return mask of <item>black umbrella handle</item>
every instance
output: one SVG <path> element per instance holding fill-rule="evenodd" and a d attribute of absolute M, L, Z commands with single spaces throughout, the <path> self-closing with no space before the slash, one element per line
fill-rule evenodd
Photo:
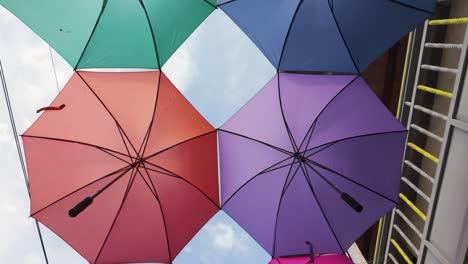
<path fill-rule="evenodd" d="M 89 206 L 93 203 L 93 198 L 91 197 L 86 197 L 86 198 L 76 205 L 76 206 L 69 210 L 69 216 L 74 218 L 75 217 L 79 215 L 82 212 Z"/>

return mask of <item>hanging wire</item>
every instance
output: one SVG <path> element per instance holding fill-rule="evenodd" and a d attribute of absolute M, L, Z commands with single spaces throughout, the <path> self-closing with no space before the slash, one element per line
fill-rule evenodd
<path fill-rule="evenodd" d="M 53 56 L 53 54 L 51 46 L 49 44 L 49 50 L 52 66 L 54 74 L 56 85 L 57 90 L 58 94 L 60 92 L 60 88 L 57 75 L 55 64 Z"/>
<path fill-rule="evenodd" d="M 1 59 L 0 60 L 0 77 L 3 89 L 5 99 L 8 111 L 10 121 L 13 132 L 14 137 L 17 150 L 18 157 L 20 162 L 23 174 L 24 181 L 28 192 L 28 196 L 30 197 L 30 188 L 25 163 L 23 156 L 15 121 L 10 99 L 7 86 Z M 35 220 L 35 223 L 40 241 L 45 261 L 46 264 L 49 264 L 48 259 L 43 240 L 42 234 L 37 220 Z"/>

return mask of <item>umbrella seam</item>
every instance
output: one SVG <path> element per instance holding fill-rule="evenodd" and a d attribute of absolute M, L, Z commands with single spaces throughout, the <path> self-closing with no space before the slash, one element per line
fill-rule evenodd
<path fill-rule="evenodd" d="M 110 116 L 114 121 L 118 129 L 120 128 L 123 134 L 129 143 L 135 153 L 138 153 L 130 140 L 128 136 L 123 129 L 115 117 L 112 113 L 107 107 L 102 100 L 97 94 L 91 87 L 88 83 L 81 75 L 79 71 L 76 72 L 76 73 L 88 88 L 91 92 L 96 98 L 108 113 Z M 123 143 L 125 146 L 125 139 Z"/>
<path fill-rule="evenodd" d="M 320 203 L 311 183 L 307 169 L 303 168 L 302 164 L 300 164 L 301 169 L 303 172 L 309 187 L 317 203 L 317 204 L 321 211 L 324 218 L 328 225 L 330 230 L 335 238 L 343 254 L 346 252 L 341 244 L 330 223 Z"/>
<path fill-rule="evenodd" d="M 102 245 L 96 257 L 93 262 L 93 263 L 97 263 L 98 260 L 101 254 L 103 249 L 106 244 L 109 237 L 112 231 L 118 217 L 122 209 L 130 191 L 132 186 L 134 182 L 135 177 L 137 168 L 133 168 L 132 171 L 130 178 L 127 185 L 127 190 L 126 190 L 123 198 L 119 208 L 115 216 L 112 224 Z"/>
<path fill-rule="evenodd" d="M 285 188 L 287 182 L 287 178 L 289 177 L 293 167 L 293 165 L 291 165 L 290 170 L 289 168 L 288 174 L 283 185 L 282 192 L 279 199 L 277 211 L 275 220 L 275 224 L 273 232 L 274 232 L 273 241 L 273 245 L 272 256 L 275 257 L 276 253 L 276 248 L 277 232 L 279 215 L 283 197 L 285 193 L 283 192 Z M 293 177 L 297 174 L 298 170 L 298 168 L 296 168 L 296 170 L 293 175 L 292 177 Z"/>
<path fill-rule="evenodd" d="M 325 146 L 326 145 L 330 145 L 317 151 L 310 155 L 306 156 L 306 158 L 308 158 L 330 147 L 335 144 L 339 143 L 343 141 L 351 140 L 363 137 L 374 136 L 390 134 L 397 133 L 406 133 L 409 131 L 407 130 L 401 130 L 397 131 L 393 131 L 379 132 L 367 134 L 360 135 L 349 137 L 344 138 L 322 144 L 314 147 L 310 149 L 306 149 L 305 151 L 308 151 Z"/>
<path fill-rule="evenodd" d="M 403 3 L 399 1 L 393 0 L 388 0 L 389 2 L 399 5 L 409 8 L 414 9 L 418 11 L 426 13 L 430 15 L 433 15 L 433 12 L 426 10 L 422 8 L 417 7 L 409 4 Z"/>
<path fill-rule="evenodd" d="M 96 22 L 93 28 L 86 44 L 82 51 L 80 56 L 76 64 L 73 68 L 74 71 L 76 71 L 86 51 L 98 25 L 103 14 L 108 0 L 103 0 L 103 4 L 102 5 L 101 10 L 96 20 Z"/>
<path fill-rule="evenodd" d="M 30 217 L 34 217 L 36 215 L 52 206 L 66 198 L 83 189 L 89 186 L 107 178 L 114 176 L 114 175 L 123 171 L 126 169 L 130 168 L 130 166 L 126 166 L 103 176 L 97 179 L 96 179 L 89 183 L 79 188 L 60 198 L 52 202 L 46 206 L 38 210 L 32 214 L 31 213 Z"/>
<path fill-rule="evenodd" d="M 261 171 L 253 176 L 238 188 L 237 189 L 226 201 L 222 204 L 221 209 L 225 207 L 227 204 L 240 190 L 257 177 L 264 174 L 281 168 L 286 167 L 286 166 L 281 167 L 273 170 L 272 168 L 281 163 L 291 158 L 292 157 L 289 157 L 276 163 L 272 165 Z M 287 165 L 292 165 L 293 163 L 289 164 Z"/>
<path fill-rule="evenodd" d="M 344 37 L 340 26 L 339 25 L 337 20 L 333 9 L 329 1 L 328 3 L 330 10 L 331 13 L 333 17 L 333 19 L 338 30 L 341 38 L 345 46 L 352 61 L 355 68 L 358 73 L 360 72 L 360 69 L 357 64 L 346 41 Z"/>
<path fill-rule="evenodd" d="M 398 205 L 398 202 L 394 201 L 393 200 L 378 192 L 350 178 L 326 166 L 314 161 L 308 159 L 306 160 L 316 166 L 328 171 L 336 175 L 353 183 L 373 193 L 378 195 L 387 200 L 397 205 Z M 307 163 L 306 163 L 310 168 L 311 166 L 311 165 Z"/>
<path fill-rule="evenodd" d="M 24 135 L 24 134 L 20 136 L 24 138 L 33 138 L 47 140 L 64 142 L 68 143 L 81 145 L 95 148 L 104 152 L 105 153 L 115 157 L 116 156 L 112 155 L 109 153 L 107 151 L 115 153 L 131 158 L 131 157 L 126 154 L 113 150 L 95 145 L 78 141 L 64 139 L 47 137 L 42 136 Z M 131 164 L 128 162 L 127 162 L 127 163 Z"/>
<path fill-rule="evenodd" d="M 216 202 L 211 199 L 206 193 L 199 188 L 183 177 L 175 173 L 164 168 L 161 169 L 163 169 L 169 172 L 170 173 L 166 173 L 154 170 L 147 168 L 143 163 L 143 167 L 147 170 L 154 171 L 152 172 L 160 173 L 173 178 L 178 179 L 188 184 L 193 188 L 195 189 L 203 195 L 218 209 L 220 209 L 220 206 L 216 204 Z M 147 163 L 154 166 L 159 167 L 161 166 L 158 166 L 149 162 L 145 161 Z"/>
<path fill-rule="evenodd" d="M 260 140 L 255 139 L 238 133 L 218 128 L 217 131 L 222 132 L 228 133 L 233 135 L 237 136 L 253 141 L 264 145 L 268 147 L 272 148 L 272 149 L 290 156 L 294 154 L 291 152 L 278 147 L 272 145 L 267 143 Z"/>

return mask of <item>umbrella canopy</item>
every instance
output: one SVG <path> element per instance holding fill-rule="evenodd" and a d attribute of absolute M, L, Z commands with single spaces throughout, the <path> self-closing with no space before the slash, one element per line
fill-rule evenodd
<path fill-rule="evenodd" d="M 221 181 L 222 209 L 237 222 L 273 257 L 308 254 L 303 245 L 304 241 L 311 241 L 316 253 L 329 253 L 344 252 L 364 232 L 383 215 L 397 204 L 403 152 L 407 131 L 383 105 L 361 77 L 344 75 L 312 75 L 281 73 L 275 77 L 235 115 L 220 128 L 218 134 Z"/>
<path fill-rule="evenodd" d="M 322 256 L 318 256 L 314 257 L 314 264 L 353 264 L 353 263 L 347 256 L 343 255 L 320 255 Z M 291 257 L 289 258 L 277 258 L 270 261 L 269 264 L 310 264 L 312 263 L 310 257 Z"/>
<path fill-rule="evenodd" d="M 381 54 L 403 36 L 431 16 L 435 7 L 436 0 L 286 0 L 221 0 L 220 7 L 254 42 L 276 68 L 286 71 L 352 72 L 361 72 Z"/>
<path fill-rule="evenodd" d="M 0 0 L 0 4 L 9 10 L 47 42 L 74 68 L 142 68 L 159 69 L 185 40 L 215 8 L 215 0 L 133 0 L 43 0 L 39 1 L 19 0 Z"/>
<path fill-rule="evenodd" d="M 31 191 L 31 215 L 56 233 L 91 263 L 154 262 L 170 263 L 202 226 L 219 210 L 218 193 L 216 131 L 186 100 L 163 74 L 157 71 L 136 73 L 111 73 L 75 72 L 66 86 L 49 107 L 41 109 L 45 111 L 40 117 L 22 136 L 28 168 Z"/>

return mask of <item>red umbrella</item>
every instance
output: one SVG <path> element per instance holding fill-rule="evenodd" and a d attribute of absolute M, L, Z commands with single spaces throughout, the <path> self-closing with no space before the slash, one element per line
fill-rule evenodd
<path fill-rule="evenodd" d="M 56 233 L 91 263 L 152 262 L 170 263 L 181 250 L 199 230 L 219 209 L 216 134 L 214 129 L 190 104 L 164 75 L 157 71 L 138 73 L 110 73 L 76 72 L 63 90 L 50 106 L 39 110 L 45 113 L 22 135 L 28 167 L 31 191 L 31 215 Z"/>

